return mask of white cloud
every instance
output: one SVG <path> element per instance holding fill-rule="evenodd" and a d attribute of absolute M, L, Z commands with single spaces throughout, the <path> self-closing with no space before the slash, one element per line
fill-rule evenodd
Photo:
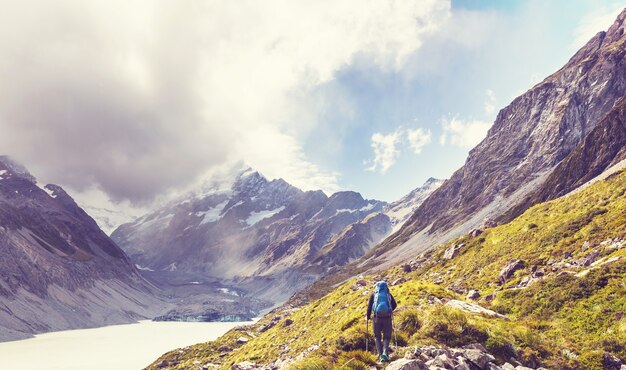
<path fill-rule="evenodd" d="M 423 147 L 430 143 L 432 138 L 431 131 L 420 128 L 414 130 L 408 129 L 407 132 L 407 137 L 409 145 L 415 154 L 420 154 Z"/>
<path fill-rule="evenodd" d="M 478 120 L 470 120 L 464 121 L 457 117 L 442 118 L 440 123 L 442 127 L 443 132 L 440 138 L 440 143 L 444 145 L 448 144 L 468 149 L 472 148 L 485 138 L 487 132 L 491 126 L 491 123 L 485 122 Z"/>
<path fill-rule="evenodd" d="M 303 147 L 311 130 L 318 124 L 321 105 L 311 101 L 309 93 L 317 87 L 333 80 L 338 72 L 358 63 L 368 62 L 375 69 L 398 71 L 426 37 L 450 16 L 450 1 L 433 0 L 415 1 L 344 0 L 306 1 L 277 0 L 267 1 L 192 1 L 144 0 L 128 2 L 61 0 L 53 2 L 27 0 L 4 5 L 0 18 L 4 36 L 0 40 L 0 78 L 9 89 L 0 90 L 0 131 L 12 135 L 0 135 L 0 146 L 45 179 L 78 189 L 102 188 L 112 199 L 145 202 L 170 189 L 183 187 L 200 174 L 226 160 L 235 158 L 258 164 L 259 170 L 299 183 L 330 189 L 337 187 L 338 175 L 317 167 L 306 158 Z"/>
<path fill-rule="evenodd" d="M 570 46 L 570 49 L 577 50 L 583 46 L 594 36 L 599 32 L 603 30 L 607 30 L 615 20 L 615 19 L 624 8 L 624 3 L 613 3 L 613 4 L 601 6 L 583 17 L 576 28 L 573 33 L 574 39 Z"/>
<path fill-rule="evenodd" d="M 422 149 L 431 142 L 432 135 L 430 130 L 421 128 L 411 129 L 406 129 L 400 125 L 394 132 L 388 134 L 374 133 L 371 138 L 371 144 L 374 154 L 374 159 L 371 161 L 366 161 L 366 170 L 374 172 L 384 173 L 394 165 L 401 154 L 402 146 L 408 146 L 416 155 L 421 153 Z"/>
<path fill-rule="evenodd" d="M 378 133 L 373 134 L 371 138 L 371 146 L 374 152 L 375 157 L 370 166 L 366 168 L 369 171 L 377 171 L 381 173 L 385 173 L 390 168 L 394 165 L 401 152 L 397 147 L 401 140 L 403 133 L 402 127 L 399 129 L 392 133 L 385 135 Z"/>

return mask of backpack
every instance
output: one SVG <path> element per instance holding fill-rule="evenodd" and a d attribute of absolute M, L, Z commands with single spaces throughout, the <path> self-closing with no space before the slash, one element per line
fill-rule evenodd
<path fill-rule="evenodd" d="M 392 312 L 392 307 L 390 294 L 389 289 L 386 282 L 382 281 L 376 282 L 376 285 L 372 309 L 375 317 L 387 317 L 391 316 Z"/>

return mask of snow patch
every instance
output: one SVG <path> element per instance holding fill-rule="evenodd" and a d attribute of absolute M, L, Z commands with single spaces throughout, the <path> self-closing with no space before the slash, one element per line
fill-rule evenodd
<path fill-rule="evenodd" d="M 239 293 L 235 292 L 237 291 L 230 290 L 226 288 L 218 288 L 218 291 L 223 292 L 221 293 L 237 296 L 239 296 Z"/>
<path fill-rule="evenodd" d="M 277 214 L 285 209 L 285 205 L 281 207 L 276 209 L 270 210 L 266 210 L 258 212 L 252 212 L 248 218 L 246 219 L 246 223 L 248 226 L 252 226 L 264 219 L 267 218 L 271 217 Z"/>
<path fill-rule="evenodd" d="M 4 177 L 3 176 L 9 171 L 5 170 L 0 170 L 0 180 L 4 179 Z"/>
<path fill-rule="evenodd" d="M 357 210 L 351 209 L 337 209 L 336 212 L 336 214 L 343 213 L 353 213 L 357 212 Z"/>
<path fill-rule="evenodd" d="M 196 216 L 203 217 L 202 222 L 201 220 L 200 225 L 211 223 L 217 221 L 221 218 L 221 214 L 224 209 L 228 203 L 228 200 L 227 200 L 206 211 L 200 212 L 196 212 Z"/>
<path fill-rule="evenodd" d="M 135 264 L 135 266 L 138 270 L 145 271 L 154 271 L 154 270 L 148 267 L 144 267 L 137 264 Z"/>

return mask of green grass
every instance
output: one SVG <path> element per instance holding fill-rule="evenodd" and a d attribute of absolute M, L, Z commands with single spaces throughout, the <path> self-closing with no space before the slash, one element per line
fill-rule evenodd
<path fill-rule="evenodd" d="M 600 244 L 606 240 L 616 238 L 626 239 L 626 173 L 621 173 L 571 196 L 535 206 L 511 222 L 488 230 L 476 237 L 463 236 L 426 253 L 428 260 L 420 269 L 407 274 L 398 266 L 380 274 L 390 281 L 402 276 L 408 281 L 390 288 L 399 306 L 395 319 L 397 339 L 399 346 L 430 345 L 460 346 L 477 342 L 482 344 L 501 362 L 513 357 L 528 365 L 562 369 L 601 368 L 605 351 L 626 361 L 626 249 L 612 250 Z M 200 344 L 166 354 L 149 368 L 154 369 L 162 359 L 178 363 L 173 368 L 192 368 L 194 362 L 219 364 L 229 370 L 232 364 L 244 361 L 267 363 L 280 358 L 306 356 L 291 366 L 300 369 L 367 369 L 375 358 L 365 351 L 366 328 L 364 315 L 371 286 L 380 276 L 365 276 L 368 287 L 357 287 L 355 277 L 338 285 L 331 293 L 295 309 L 281 308 L 269 314 L 253 326 L 231 331 L 216 341 Z M 508 320 L 467 313 L 429 302 L 434 297 L 440 300 L 464 298 L 446 288 L 453 284 L 468 289 L 477 289 L 483 297 L 494 293 L 494 301 L 479 300 L 478 304 L 506 315 Z M 591 268 L 563 267 L 553 272 L 554 262 L 574 262 L 590 253 L 598 253 L 598 259 L 621 258 L 613 262 Z M 511 259 L 523 260 L 525 265 L 501 286 L 498 281 L 499 270 Z M 531 269 L 546 271 L 544 278 L 523 289 L 515 289 L 522 279 L 531 274 Z M 447 261 L 442 258 L 447 247 L 464 243 L 455 258 Z M 258 332 L 258 327 L 278 319 L 277 325 L 262 333 Z M 236 339 L 243 335 L 251 339 L 245 345 L 237 344 Z M 225 345 L 234 350 L 220 353 L 219 348 Z M 370 352 L 374 348 L 370 330 Z M 588 268 L 587 275 L 575 276 Z M 403 356 L 404 350 L 400 349 L 395 356 Z"/>

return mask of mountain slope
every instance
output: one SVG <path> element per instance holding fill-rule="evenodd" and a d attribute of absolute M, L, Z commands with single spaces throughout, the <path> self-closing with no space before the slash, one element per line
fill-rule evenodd
<path fill-rule="evenodd" d="M 423 368 L 425 361 L 445 361 L 439 354 L 467 352 L 459 347 L 475 343 L 471 348 L 484 348 L 496 358 L 492 361 L 478 350 L 470 361 L 475 361 L 470 368 L 499 369 L 504 362 L 536 368 L 542 366 L 553 369 L 620 369 L 626 359 L 624 315 L 626 304 L 626 195 L 626 172 L 622 171 L 606 180 L 602 180 L 575 194 L 532 207 L 511 222 L 486 230 L 480 235 L 459 238 L 380 274 L 353 278 L 335 287 L 330 294 L 300 307 L 286 305 L 272 312 L 254 325 L 235 329 L 216 341 L 172 351 L 154 362 L 148 369 L 183 369 L 195 363 L 208 368 L 230 369 L 235 363 L 254 362 L 259 369 L 348 368 L 370 368 L 374 357 L 361 351 L 365 348 L 364 315 L 370 286 L 382 277 L 393 283 L 391 290 L 400 306 L 394 318 L 398 347 L 391 360 L 402 358 L 407 350 L 412 354 L 414 368 Z"/>
<path fill-rule="evenodd" d="M 45 189 L 38 188 L 34 177 L 23 167 L 4 156 L 0 156 L 0 245 L 2 249 L 0 256 L 0 328 L 0 340 L 22 338 L 34 333 L 56 330 L 89 327 L 117 323 L 131 322 L 143 318 L 151 317 L 165 309 L 164 304 L 153 297 L 152 288 L 138 274 L 122 250 L 100 230 L 94 220 L 87 215 L 61 187 L 54 185 L 46 185 Z"/>
<path fill-rule="evenodd" d="M 301 191 L 281 179 L 269 181 L 257 172 L 245 167 L 210 182 L 199 191 L 183 197 L 129 224 L 123 225 L 112 234 L 112 238 L 126 251 L 136 264 L 159 273 L 170 275 L 170 279 L 186 276 L 201 281 L 213 279 L 234 284 L 242 288 L 261 291 L 264 297 L 277 301 L 285 299 L 298 289 L 310 283 L 326 273 L 328 266 L 311 263 L 326 244 L 349 225 L 363 220 L 367 215 L 384 210 L 385 202 L 363 199 L 359 193 L 346 191 L 327 196 L 321 191 Z"/>
<path fill-rule="evenodd" d="M 572 57 L 566 65 L 501 110 L 487 136 L 478 146 L 471 150 L 464 166 L 427 199 L 422 204 L 398 233 L 386 240 L 381 247 L 382 257 L 376 259 L 376 265 L 385 260 L 397 262 L 408 253 L 413 254 L 478 227 L 492 219 L 509 220 L 537 202 L 552 199 L 557 193 L 543 192 L 544 196 L 533 196 L 563 161 L 575 151 L 584 140 L 617 105 L 626 94 L 626 74 L 624 22 L 626 15 L 626 9 L 606 32 L 600 32 Z M 575 171 L 562 188 L 571 188 L 582 181 L 587 173 L 582 166 L 580 171 Z M 605 168 L 616 160 L 617 153 L 610 151 L 594 167 Z M 556 173 L 557 181 L 562 180 Z"/>

